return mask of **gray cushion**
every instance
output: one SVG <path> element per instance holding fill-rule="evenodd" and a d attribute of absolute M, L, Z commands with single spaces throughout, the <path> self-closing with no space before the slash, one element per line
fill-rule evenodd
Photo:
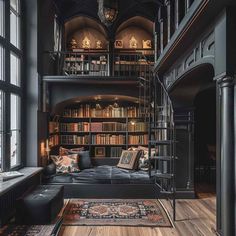
<path fill-rule="evenodd" d="M 89 151 L 80 151 L 82 152 L 78 152 L 79 158 L 79 166 L 80 170 L 91 168 L 93 167 L 91 161 L 91 159 Z"/>
<path fill-rule="evenodd" d="M 112 184 L 128 184 L 153 183 L 153 178 L 149 178 L 148 172 L 144 171 L 138 171 L 122 169 L 114 166 L 102 165 L 104 166 L 100 166 L 88 169 L 85 169 L 78 173 L 72 173 L 65 175 L 56 175 L 52 178 L 51 179 L 50 183 L 63 183 L 63 179 L 64 179 L 64 183 L 85 183 Z"/>

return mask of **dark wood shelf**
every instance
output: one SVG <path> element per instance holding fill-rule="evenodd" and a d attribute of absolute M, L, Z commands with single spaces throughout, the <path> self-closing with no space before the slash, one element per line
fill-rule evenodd
<path fill-rule="evenodd" d="M 124 134 L 128 132 L 126 131 L 92 131 L 89 133 L 96 134 L 117 134 L 115 133 L 120 134 Z"/>
<path fill-rule="evenodd" d="M 90 146 L 126 146 L 126 144 L 90 144 Z"/>
<path fill-rule="evenodd" d="M 57 146 L 90 146 L 90 144 L 64 144 L 62 143 Z"/>
<path fill-rule="evenodd" d="M 88 134 L 91 132 L 87 131 L 61 131 L 57 133 L 60 134 L 69 134 L 67 135 L 72 134 Z"/>

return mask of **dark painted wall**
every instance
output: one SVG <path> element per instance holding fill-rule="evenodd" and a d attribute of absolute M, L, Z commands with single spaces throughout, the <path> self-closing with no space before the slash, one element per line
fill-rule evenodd
<path fill-rule="evenodd" d="M 57 13 L 56 7 L 53 0 L 40 0 L 38 6 L 39 7 L 38 14 L 38 36 L 40 40 L 38 41 L 39 55 L 38 54 L 39 60 L 39 73 L 42 75 L 52 74 L 55 70 L 54 66 L 54 61 L 50 58 L 48 53 L 45 52 L 50 51 L 54 51 L 54 18 Z"/>

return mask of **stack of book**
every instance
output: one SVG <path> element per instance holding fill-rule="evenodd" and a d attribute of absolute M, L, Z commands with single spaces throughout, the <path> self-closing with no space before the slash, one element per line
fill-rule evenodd
<path fill-rule="evenodd" d="M 5 181 L 18 177 L 23 176 L 24 174 L 20 172 L 16 171 L 12 171 L 8 172 L 4 172 L 0 173 L 0 182 Z"/>

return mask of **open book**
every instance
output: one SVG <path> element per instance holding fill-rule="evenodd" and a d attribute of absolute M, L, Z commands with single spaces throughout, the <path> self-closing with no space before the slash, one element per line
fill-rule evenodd
<path fill-rule="evenodd" d="M 14 178 L 19 177 L 24 175 L 23 173 L 16 171 L 11 171 L 9 172 L 4 172 L 0 173 L 0 182 L 3 181 L 4 181 Z"/>

